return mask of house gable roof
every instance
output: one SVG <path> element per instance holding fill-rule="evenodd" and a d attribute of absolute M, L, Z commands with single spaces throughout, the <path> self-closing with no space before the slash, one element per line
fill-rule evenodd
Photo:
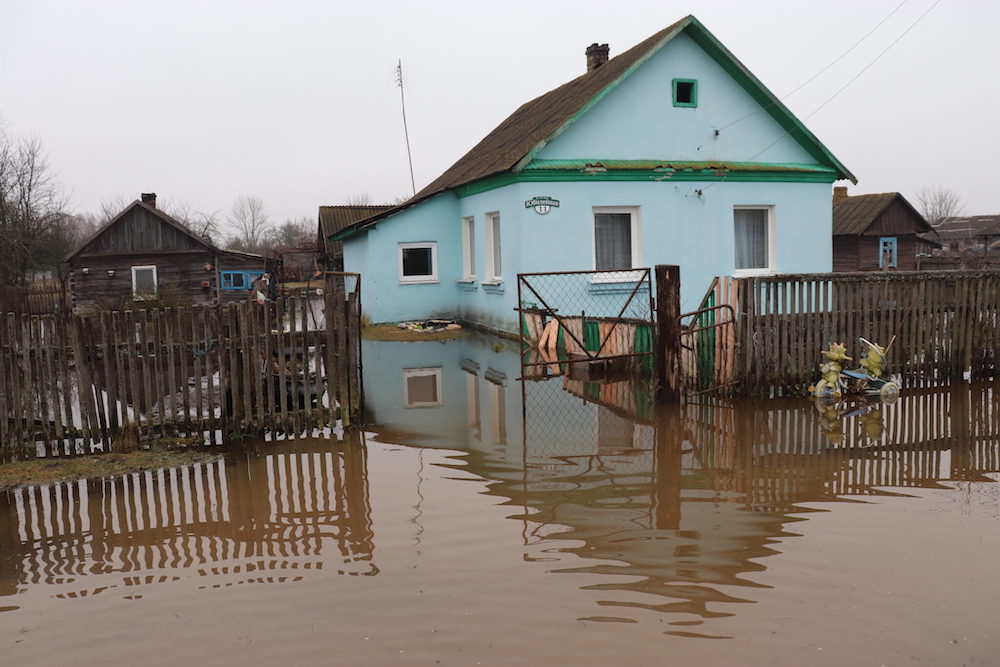
<path fill-rule="evenodd" d="M 382 211 L 339 229 L 331 240 L 340 240 L 369 227 L 381 220 L 448 190 L 453 190 L 492 177 L 538 171 L 534 158 L 538 153 L 676 36 L 685 32 L 703 49 L 794 139 L 816 160 L 817 165 L 763 165 L 755 163 L 732 163 L 734 171 L 776 171 L 821 172 L 825 180 L 831 172 L 836 179 L 846 178 L 856 183 L 854 175 L 730 52 L 692 14 L 658 32 L 595 69 L 524 104 L 519 108 L 441 175 L 403 204 Z M 706 163 L 697 177 L 727 175 L 730 168 Z M 627 169 L 643 169 L 644 165 L 622 165 Z M 652 174 L 659 181 L 663 173 Z"/>
<path fill-rule="evenodd" d="M 939 223 L 934 229 L 942 240 L 950 240 L 971 239 L 977 237 L 1000 235 L 1000 215 L 981 215 L 979 216 L 972 216 L 950 217 Z"/>
<path fill-rule="evenodd" d="M 870 228 L 888 208 L 896 202 L 905 207 L 911 215 L 917 228 L 913 233 L 927 232 L 934 230 L 899 192 L 882 193 L 848 196 L 833 202 L 833 235 L 860 235 Z"/>
<path fill-rule="evenodd" d="M 135 210 L 139 208 L 152 215 L 164 224 L 191 240 L 195 246 L 199 246 L 210 252 L 220 252 L 218 248 L 203 238 L 198 236 L 182 223 L 163 211 L 139 200 L 135 200 L 99 229 L 77 248 L 66 256 L 63 261 L 68 262 L 94 246 L 96 242 L 124 220 Z M 250 258 L 262 258 L 261 255 L 236 251 L 223 251 L 230 254 L 239 255 Z"/>
<path fill-rule="evenodd" d="M 507 171 L 518 172 L 526 167 L 540 150 L 557 137 L 647 60 L 678 35 L 685 32 L 715 60 L 820 164 L 834 168 L 838 178 L 856 179 L 780 101 L 693 16 L 688 16 L 655 34 L 597 68 L 539 97 L 524 104 L 440 176 L 419 192 L 414 199 L 421 198 Z"/>

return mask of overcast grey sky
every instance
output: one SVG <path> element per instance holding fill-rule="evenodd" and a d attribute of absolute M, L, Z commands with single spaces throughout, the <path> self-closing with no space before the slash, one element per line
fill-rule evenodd
<path fill-rule="evenodd" d="M 595 0 L 352 2 L 218 0 L 0 0 L 0 114 L 11 134 L 39 138 L 76 211 L 97 211 L 102 201 L 155 190 L 162 200 L 185 200 L 198 210 L 226 212 L 239 194 L 255 194 L 264 200 L 274 220 L 316 215 L 317 207 L 367 192 L 376 202 L 411 194 L 394 66 L 402 58 L 406 80 L 407 112 L 418 190 L 439 174 L 522 103 L 584 72 L 584 48 L 592 42 L 609 42 L 612 57 L 690 12 L 694 14 L 775 93 L 781 97 L 831 62 L 899 5 L 901 0 L 824 3 L 797 0 L 702 2 Z M 1000 194 L 994 167 L 1000 145 L 997 122 L 1000 4 L 991 0 L 944 0 L 854 83 L 805 123 L 860 180 L 853 193 L 901 190 L 908 197 L 923 185 L 944 185 L 962 194 L 968 214 L 1000 213 Z M 909 0 L 864 43 L 820 77 L 784 101 L 801 120 L 860 71 L 932 5 L 935 0 Z"/>

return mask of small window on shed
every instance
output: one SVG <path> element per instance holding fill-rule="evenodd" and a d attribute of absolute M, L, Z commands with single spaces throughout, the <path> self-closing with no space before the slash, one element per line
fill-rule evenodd
<path fill-rule="evenodd" d="M 135 266 L 131 267 L 132 273 L 132 283 L 134 299 L 137 300 L 155 299 L 157 295 L 157 267 L 153 265 Z"/>
<path fill-rule="evenodd" d="M 697 107 L 697 80 L 689 79 L 673 79 L 673 105 L 676 107 Z"/>

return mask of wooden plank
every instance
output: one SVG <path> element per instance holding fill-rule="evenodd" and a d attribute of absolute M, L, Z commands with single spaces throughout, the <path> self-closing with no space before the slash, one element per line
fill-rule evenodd
<path fill-rule="evenodd" d="M 251 311 L 252 369 L 253 375 L 252 385 L 254 389 L 257 419 L 257 428 L 262 431 L 267 427 L 267 418 L 265 388 L 265 382 L 269 369 L 266 320 L 266 312 L 270 303 L 260 305 L 255 302 L 250 302 L 249 307 Z"/>
<path fill-rule="evenodd" d="M 331 426 L 336 425 L 337 415 L 336 384 L 337 380 L 336 365 L 336 337 L 334 305 L 335 297 L 335 285 L 328 275 L 324 288 L 325 352 L 325 371 L 328 405 L 328 421 Z"/>
<path fill-rule="evenodd" d="M 235 304 L 235 318 L 239 331 L 239 351 L 238 355 L 239 365 L 241 394 L 243 413 L 243 421 L 249 428 L 253 422 L 253 411 L 252 398 L 254 394 L 251 379 L 251 368 L 253 357 L 249 334 L 250 320 L 248 310 L 249 302 L 245 301 Z"/>
<path fill-rule="evenodd" d="M 287 432 L 290 428 L 290 417 L 288 412 L 287 367 L 286 353 L 288 352 L 288 339 L 285 332 L 285 320 L 287 316 L 287 301 L 283 301 L 276 310 L 276 320 L 277 362 L 278 370 L 276 392 L 278 404 L 279 419 L 282 431 Z"/>
<path fill-rule="evenodd" d="M 200 438 L 204 435 L 206 409 L 203 403 L 202 377 L 204 377 L 203 370 L 203 360 L 208 354 L 207 347 L 202 347 L 198 344 L 204 341 L 204 307 L 192 307 L 189 312 L 189 327 L 186 341 L 182 342 L 180 352 L 181 371 L 180 375 L 182 383 L 185 403 L 184 408 L 188 431 L 196 429 Z M 192 381 L 194 386 L 194 401 L 191 405 L 189 388 Z"/>
<path fill-rule="evenodd" d="M 224 400 L 221 343 L 219 325 L 219 307 L 203 307 L 202 312 L 203 323 L 200 349 L 204 351 L 203 359 L 205 364 L 206 390 L 206 417 L 212 430 L 212 438 L 214 442 L 215 431 L 224 419 L 222 412 L 216 417 L 216 404 L 224 409 Z M 217 382 L 219 386 L 216 391 Z"/>
<path fill-rule="evenodd" d="M 356 290 L 351 292 L 347 301 L 348 314 L 345 342 L 347 353 L 347 362 L 343 371 L 347 379 L 349 398 L 348 421 L 347 426 L 355 425 L 362 403 L 362 389 L 360 341 L 360 295 Z"/>
<path fill-rule="evenodd" d="M 126 358 L 128 363 L 129 397 L 131 401 L 133 422 L 141 433 L 148 431 L 148 427 L 144 420 L 142 382 L 141 360 L 138 355 L 138 343 L 141 339 L 139 329 L 141 325 L 135 310 L 127 310 L 124 319 L 126 342 Z"/>
<path fill-rule="evenodd" d="M 67 323 L 69 337 L 73 360 L 72 366 L 74 370 L 77 390 L 77 406 L 81 420 L 81 431 L 84 453 L 91 453 L 96 419 L 92 419 L 92 413 L 90 396 L 91 388 L 86 360 L 80 338 L 79 321 L 78 316 L 72 316 Z"/>
<path fill-rule="evenodd" d="M 80 319 L 81 329 L 81 342 L 84 349 L 84 357 L 87 361 L 89 378 L 92 389 L 96 420 L 95 425 L 99 430 L 94 439 L 99 439 L 103 451 L 108 451 L 111 443 L 105 393 L 98 379 L 101 373 L 101 361 L 99 351 L 99 338 L 95 326 L 96 318 Z"/>
<path fill-rule="evenodd" d="M 112 311 L 111 316 L 111 337 L 114 344 L 116 382 L 115 383 L 117 397 L 120 404 L 122 426 L 132 422 L 129 412 L 132 400 L 132 394 L 127 357 L 127 349 L 126 326 L 123 315 L 120 311 Z"/>
<path fill-rule="evenodd" d="M 120 428 L 121 423 L 118 411 L 118 392 L 117 387 L 118 379 L 116 371 L 116 347 L 114 343 L 113 332 L 110 328 L 109 321 L 109 312 L 101 310 L 97 315 L 97 325 L 102 352 L 104 377 L 104 387 L 107 397 L 107 410 L 109 433 L 108 446 Z M 104 450 L 110 452 L 110 446 Z"/>
<path fill-rule="evenodd" d="M 182 412 L 180 408 L 187 402 L 182 399 L 182 394 L 186 397 L 186 383 L 182 386 L 179 381 L 177 368 L 178 360 L 176 350 L 177 340 L 182 330 L 178 321 L 178 317 L 182 309 L 168 307 L 163 309 L 163 331 L 165 362 L 167 370 L 166 374 L 167 390 L 164 404 L 169 403 L 168 424 L 172 434 L 177 435 L 186 419 L 186 412 Z"/>
<path fill-rule="evenodd" d="M 156 406 L 160 435 L 166 437 L 167 414 L 167 397 L 164 347 L 163 320 L 163 309 L 157 308 L 151 313 L 153 342 L 152 366 L 152 383 Z"/>
<path fill-rule="evenodd" d="M 11 451 L 13 438 L 12 433 L 13 422 L 18 414 L 11 403 L 12 396 L 10 375 L 13 366 L 11 354 L 14 347 L 4 319 L 0 324 L 0 453 Z"/>
<path fill-rule="evenodd" d="M 290 392 L 292 404 L 292 412 L 291 412 L 293 428 L 296 435 L 301 434 L 301 411 L 299 407 L 299 397 L 300 385 L 299 381 L 300 365 L 298 359 L 298 348 L 299 340 L 297 335 L 298 329 L 298 315 L 300 307 L 299 296 L 293 296 L 288 299 L 290 307 L 289 316 L 289 334 L 291 355 L 289 364 L 290 370 Z"/>
<path fill-rule="evenodd" d="M 222 360 L 222 372 L 223 382 L 220 396 L 226 430 L 230 431 L 238 425 L 240 421 L 241 406 L 239 401 L 238 372 L 239 364 L 236 356 L 235 331 L 233 324 L 232 306 L 225 306 L 220 309 L 222 333 L 220 340 L 220 356 Z"/>
<path fill-rule="evenodd" d="M 314 389 L 311 373 L 311 368 L 313 364 L 313 352 L 310 345 L 311 339 L 309 317 L 312 306 L 310 296 L 300 297 L 301 318 L 300 323 L 303 353 L 302 372 L 304 407 L 304 428 L 309 429 L 314 428 L 316 422 L 311 400 Z"/>

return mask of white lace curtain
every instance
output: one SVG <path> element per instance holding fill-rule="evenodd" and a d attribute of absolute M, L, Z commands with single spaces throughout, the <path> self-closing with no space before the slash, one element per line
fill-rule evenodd
<path fill-rule="evenodd" d="M 759 269 L 768 267 L 768 211 L 764 209 L 736 209 L 734 213 L 735 235 L 735 269 Z"/>

